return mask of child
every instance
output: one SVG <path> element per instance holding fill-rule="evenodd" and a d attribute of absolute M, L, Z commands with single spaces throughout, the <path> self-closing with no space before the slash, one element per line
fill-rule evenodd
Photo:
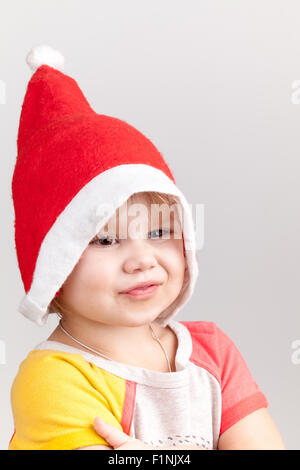
<path fill-rule="evenodd" d="M 117 429 L 149 446 L 175 449 L 184 446 L 197 449 L 256 448 L 284 448 L 278 432 L 266 409 L 268 403 L 235 345 L 215 323 L 203 321 L 175 321 L 174 317 L 192 296 L 198 273 L 193 222 L 190 208 L 163 157 L 149 139 L 124 121 L 94 112 L 76 82 L 62 72 L 64 58 L 59 52 L 43 45 L 31 50 L 26 60 L 34 72 L 29 82 L 21 112 L 18 139 L 18 154 L 12 184 L 15 213 L 15 239 L 19 266 L 26 294 L 19 306 L 20 313 L 42 326 L 50 313 L 58 313 L 60 322 L 49 338 L 33 348 L 21 364 L 12 386 L 11 396 L 15 430 L 8 449 L 108 449 L 113 447 L 93 427 L 94 418 L 99 417 Z M 164 211 L 153 214 L 162 203 Z"/>

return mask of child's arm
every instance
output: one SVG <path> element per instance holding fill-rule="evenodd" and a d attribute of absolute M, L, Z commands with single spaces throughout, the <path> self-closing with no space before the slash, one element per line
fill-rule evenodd
<path fill-rule="evenodd" d="M 145 450 L 143 449 L 152 450 L 178 450 L 176 449 L 185 450 L 204 450 L 203 448 L 196 446 L 187 446 L 183 445 L 169 447 L 167 446 L 157 446 L 149 445 L 141 440 L 134 438 L 130 437 L 125 433 L 111 424 L 103 420 L 98 417 L 96 417 L 94 421 L 94 429 L 105 441 L 113 447 L 98 445 L 82 447 L 73 450 Z"/>
<path fill-rule="evenodd" d="M 218 446 L 218 450 L 286 450 L 280 435 L 268 411 L 264 408 L 260 408 L 238 421 L 224 432 L 219 439 Z M 108 423 L 102 421 L 94 420 L 94 426 L 99 435 L 105 438 L 107 442 L 111 444 L 115 450 L 134 450 L 138 449 L 167 450 L 206 450 L 202 448 L 194 446 L 174 446 L 170 447 L 164 446 L 151 446 L 131 437 L 128 441 L 128 436 L 122 431 Z M 78 449 L 79 450 L 94 450 L 98 449 L 105 450 L 109 450 L 109 447 L 101 446 L 96 445 Z M 125 444 L 121 444 L 125 438 Z"/>
<path fill-rule="evenodd" d="M 266 408 L 261 408 L 251 413 L 226 430 L 219 438 L 218 447 L 219 450 L 286 450 L 284 444 L 277 428 Z"/>
<path fill-rule="evenodd" d="M 220 436 L 218 444 L 218 450 L 285 450 L 284 444 L 275 424 L 267 410 L 268 409 L 262 408 L 244 417 L 228 429 Z M 148 449 L 159 450 L 206 450 L 197 446 L 174 446 L 170 447 L 160 446 L 147 446 Z M 133 441 L 131 449 L 137 449 L 136 443 Z M 89 449 L 95 449 L 99 446 L 93 446 Z M 127 450 L 130 449 L 129 444 L 127 444 Z"/>

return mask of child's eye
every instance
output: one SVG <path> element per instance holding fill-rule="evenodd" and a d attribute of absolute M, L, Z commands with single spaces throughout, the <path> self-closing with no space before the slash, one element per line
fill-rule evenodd
<path fill-rule="evenodd" d="M 170 233 L 170 230 L 164 229 L 157 229 L 155 230 L 151 232 L 150 231 L 150 236 L 152 233 L 159 232 L 162 233 L 160 232 L 168 233 L 166 232 Z M 148 237 L 151 238 L 153 237 Z"/>
<path fill-rule="evenodd" d="M 105 237 L 100 238 L 96 237 L 89 243 L 92 244 L 97 244 L 101 246 L 113 246 L 112 244 L 106 243 L 107 242 L 109 242 L 113 240 L 117 240 L 115 238 L 111 238 Z M 104 244 L 101 244 L 101 242 L 105 242 Z M 99 242 L 99 244 L 97 243 L 94 242 Z"/>
<path fill-rule="evenodd" d="M 117 240 L 116 238 L 102 237 L 96 237 L 89 243 L 90 245 L 95 244 L 96 244 L 99 246 L 104 246 L 102 247 L 108 246 L 112 246 L 115 244 L 111 244 L 112 241 Z M 165 232 L 171 233 L 171 231 L 166 229 L 157 229 L 147 234 L 150 235 L 148 238 L 153 239 L 153 238 L 156 239 L 161 237 L 162 232 L 167 233 Z M 156 236 L 152 237 L 151 235 L 158 232 L 159 232 L 159 236 L 158 237 Z"/>

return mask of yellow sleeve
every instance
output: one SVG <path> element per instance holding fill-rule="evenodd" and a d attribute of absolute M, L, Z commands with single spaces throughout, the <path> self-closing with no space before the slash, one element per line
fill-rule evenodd
<path fill-rule="evenodd" d="M 124 404 L 125 390 L 125 380 L 107 372 L 86 361 L 80 354 L 73 354 L 64 352 L 44 350 L 40 351 L 30 351 L 26 359 L 22 362 L 11 389 L 11 399 L 15 428 L 15 434 L 9 446 L 9 450 L 55 450 L 69 450 L 84 446 L 97 445 L 110 445 L 95 432 L 93 425 L 94 417 L 99 416 L 121 430 L 122 409 Z"/>

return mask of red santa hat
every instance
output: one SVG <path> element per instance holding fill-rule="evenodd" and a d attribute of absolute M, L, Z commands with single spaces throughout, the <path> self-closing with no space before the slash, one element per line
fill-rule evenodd
<path fill-rule="evenodd" d="M 135 192 L 154 191 L 178 196 L 182 209 L 183 221 L 183 233 L 187 270 L 181 291 L 176 300 L 158 316 L 155 322 L 164 326 L 191 297 L 198 274 L 194 227 L 190 205 L 176 184 L 170 169 L 163 157 L 151 141 L 131 125 L 117 118 L 97 113 L 93 110 L 75 80 L 62 72 L 65 60 L 61 53 L 45 45 L 32 48 L 27 56 L 26 61 L 34 73 L 29 81 L 21 110 L 17 143 L 17 155 L 12 182 L 12 193 L 15 215 L 15 241 L 18 263 L 25 291 L 19 306 L 19 312 L 39 325 L 44 325 L 48 316 L 50 303 L 73 269 L 91 240 L 125 201 Z M 109 203 L 109 209 L 103 212 L 104 203 Z"/>

